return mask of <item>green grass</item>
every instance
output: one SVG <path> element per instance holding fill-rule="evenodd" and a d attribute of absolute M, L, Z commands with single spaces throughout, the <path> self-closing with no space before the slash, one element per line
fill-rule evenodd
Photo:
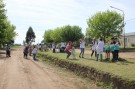
<path fill-rule="evenodd" d="M 135 48 L 127 48 L 123 49 L 125 48 L 120 48 L 120 51 L 123 52 L 135 52 Z"/>
<path fill-rule="evenodd" d="M 95 58 L 94 57 L 90 59 L 90 53 L 85 53 L 85 56 L 84 57 L 86 58 L 82 59 L 78 58 L 79 53 L 77 53 L 76 57 L 77 57 L 76 59 L 72 59 L 72 56 L 70 56 L 69 61 L 80 64 L 96 68 L 96 69 L 101 70 L 105 72 L 108 72 L 113 74 L 116 75 L 123 77 L 124 79 L 135 80 L 135 59 L 125 59 L 128 61 L 122 62 L 113 62 L 115 63 L 109 62 L 105 62 L 95 61 Z M 57 57 L 64 60 L 67 60 L 65 59 L 67 54 L 65 53 L 52 53 L 52 51 L 47 51 L 49 52 L 41 52 L 47 54 L 48 54 L 52 56 Z"/>
<path fill-rule="evenodd" d="M 11 46 L 11 48 L 18 48 L 22 46 L 20 46 Z"/>

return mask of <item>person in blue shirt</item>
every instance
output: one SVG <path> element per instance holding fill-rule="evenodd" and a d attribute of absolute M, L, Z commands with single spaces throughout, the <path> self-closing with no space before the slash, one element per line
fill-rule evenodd
<path fill-rule="evenodd" d="M 120 42 L 116 39 L 118 38 L 115 38 L 116 44 L 115 42 L 114 51 L 114 55 L 115 59 L 114 57 L 115 61 L 118 61 L 119 55 L 119 48 Z"/>
<path fill-rule="evenodd" d="M 110 60 L 110 52 L 111 48 L 109 43 L 107 42 L 104 48 L 106 53 L 106 60 Z"/>
<path fill-rule="evenodd" d="M 112 43 L 111 41 L 111 46 L 110 47 L 112 55 L 112 61 L 116 60 L 115 59 L 115 55 L 114 51 L 115 45 L 116 42 L 114 40 Z"/>

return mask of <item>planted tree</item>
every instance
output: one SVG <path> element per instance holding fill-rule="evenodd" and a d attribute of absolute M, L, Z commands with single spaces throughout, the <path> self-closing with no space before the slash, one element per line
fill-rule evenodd
<path fill-rule="evenodd" d="M 4 30 L 5 28 L 6 30 L 5 19 L 7 19 L 5 12 L 6 14 L 6 10 L 4 9 L 5 5 L 3 2 L 3 0 L 0 0 L 0 43 L 3 43 L 4 36 L 3 32 L 4 34 Z"/>
<path fill-rule="evenodd" d="M 53 32 L 53 30 L 49 30 L 45 31 L 43 38 L 45 39 L 43 40 L 45 44 L 46 43 L 50 43 L 54 42 L 51 36 L 51 35 Z"/>
<path fill-rule="evenodd" d="M 67 25 L 67 26 L 62 27 L 62 33 L 61 34 L 64 41 L 68 42 L 69 41 L 73 41 L 71 42 L 77 41 L 84 36 L 82 32 L 80 27 L 78 26 L 71 26 Z"/>
<path fill-rule="evenodd" d="M 62 41 L 63 41 L 62 34 L 62 29 L 61 28 L 57 28 L 53 30 L 50 35 L 51 39 L 55 42 L 58 43 Z"/>
<path fill-rule="evenodd" d="M 15 29 L 16 27 L 9 22 L 5 13 L 6 13 L 6 10 L 4 9 L 5 5 L 3 2 L 3 0 L 0 0 L 0 48 L 1 46 L 2 45 L 7 44 L 14 43 L 14 39 L 17 34 L 15 31 Z"/>
<path fill-rule="evenodd" d="M 26 34 L 26 43 L 28 44 L 32 44 L 30 43 L 34 42 L 36 37 L 34 32 L 32 28 L 33 27 L 29 27 L 29 28 Z"/>
<path fill-rule="evenodd" d="M 3 34 L 4 36 L 3 42 L 7 44 L 15 43 L 14 42 L 15 37 L 17 34 L 15 31 L 16 27 L 9 22 L 10 21 L 5 21 L 6 27 L 6 29 L 5 29 Z"/>
<path fill-rule="evenodd" d="M 124 25 L 123 23 L 123 19 L 122 15 L 121 15 L 118 13 L 114 11 L 110 11 L 108 10 L 104 12 L 99 12 L 87 20 L 88 27 L 86 31 L 86 34 L 92 37 L 99 38 L 104 38 L 104 40 L 107 38 L 109 38 L 113 36 L 117 36 L 117 37 L 121 36 L 122 32 L 122 29 Z"/>

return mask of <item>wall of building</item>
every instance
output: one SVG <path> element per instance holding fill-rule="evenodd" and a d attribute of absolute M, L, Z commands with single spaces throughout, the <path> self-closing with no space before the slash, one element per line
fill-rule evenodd
<path fill-rule="evenodd" d="M 131 47 L 132 44 L 135 44 L 135 35 L 131 35 L 133 36 L 125 36 L 125 43 L 126 47 Z M 124 44 L 124 40 L 123 36 L 120 40 L 121 45 L 123 46 Z"/>

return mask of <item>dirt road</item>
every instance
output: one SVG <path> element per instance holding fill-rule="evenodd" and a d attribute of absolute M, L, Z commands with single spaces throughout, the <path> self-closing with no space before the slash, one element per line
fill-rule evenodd
<path fill-rule="evenodd" d="M 12 57 L 8 58 L 5 58 L 4 55 L 0 57 L 0 89 L 78 89 L 75 86 L 67 82 L 62 80 L 59 76 L 56 75 L 48 69 L 46 68 L 43 69 L 41 63 L 40 66 L 36 63 L 31 60 L 25 59 L 23 58 L 22 49 L 17 49 L 17 50 L 12 52 Z"/>
<path fill-rule="evenodd" d="M 88 86 L 89 84 L 88 88 L 82 88 L 85 86 L 79 87 L 83 84 L 84 85 L 86 84 L 81 80 L 83 79 L 79 79 L 74 75 L 70 74 L 71 72 L 68 73 L 66 72 L 67 75 L 58 75 L 57 70 L 53 71 L 54 67 L 50 68 L 46 65 L 40 62 L 36 62 L 34 61 L 29 57 L 28 59 L 24 59 L 23 57 L 22 48 L 19 48 L 15 50 L 10 54 L 12 54 L 10 58 L 6 58 L 4 53 L 2 56 L 0 53 L 0 89 L 90 89 L 100 89 L 93 83 L 89 83 Z M 78 81 L 80 82 L 76 82 L 76 86 L 73 82 L 77 80 Z M 60 68 L 59 70 L 61 70 Z M 62 71 L 61 73 L 63 73 Z"/>

